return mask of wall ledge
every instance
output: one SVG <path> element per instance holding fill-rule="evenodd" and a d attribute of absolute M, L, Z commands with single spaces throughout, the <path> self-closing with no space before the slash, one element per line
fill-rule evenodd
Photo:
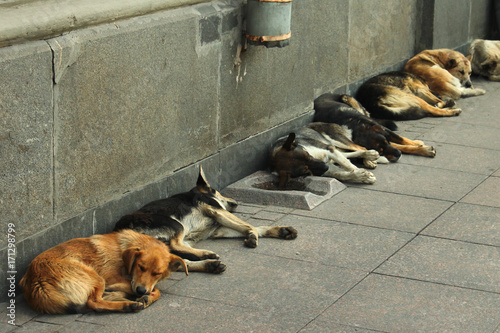
<path fill-rule="evenodd" d="M 108 0 L 104 1 L 99 0 L 8 0 L 0 4 L 0 47 L 21 43 L 32 40 L 37 40 L 50 38 L 72 30 L 135 16 L 138 16 L 157 11 L 206 2 L 211 0 Z"/>

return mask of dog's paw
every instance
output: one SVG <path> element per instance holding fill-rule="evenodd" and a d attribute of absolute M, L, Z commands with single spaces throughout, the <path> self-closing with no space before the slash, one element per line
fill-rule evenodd
<path fill-rule="evenodd" d="M 211 260 L 206 262 L 206 269 L 208 273 L 216 274 L 220 274 L 223 273 L 226 269 L 226 265 L 224 264 L 219 260 Z"/>
<path fill-rule="evenodd" d="M 363 163 L 364 167 L 365 167 L 369 169 L 375 169 L 377 166 L 377 161 L 374 161 L 365 159 L 364 161 L 363 159 Z"/>
<path fill-rule="evenodd" d="M 368 184 L 373 184 L 376 182 L 376 178 L 373 173 L 370 172 L 364 169 L 359 169 L 355 171 L 354 172 L 358 180 L 363 183 Z"/>
<path fill-rule="evenodd" d="M 486 90 L 479 88 L 474 88 L 474 89 L 478 96 L 479 95 L 484 95 L 486 92 Z"/>
<path fill-rule="evenodd" d="M 247 238 L 248 239 L 245 239 L 244 243 L 246 247 L 255 248 L 257 247 L 258 243 L 258 239 L 256 235 L 252 233 L 250 233 Z"/>
<path fill-rule="evenodd" d="M 430 157 L 435 157 L 436 153 L 436 151 L 434 147 L 432 146 L 424 146 L 425 156 Z"/>
<path fill-rule="evenodd" d="M 443 108 L 453 108 L 456 104 L 455 100 L 451 99 L 448 99 L 444 104 L 442 107 Z"/>
<path fill-rule="evenodd" d="M 388 164 L 390 163 L 388 159 L 386 158 L 388 157 L 382 156 L 378 159 L 376 160 L 377 164 Z"/>
<path fill-rule="evenodd" d="M 136 299 L 136 302 L 144 304 L 144 308 L 148 306 L 151 302 L 150 303 L 150 298 L 148 294 L 142 296 L 141 297 Z"/>
<path fill-rule="evenodd" d="M 367 150 L 366 152 L 365 150 L 364 157 L 365 159 L 373 161 L 377 160 L 380 156 L 380 154 L 375 150 Z"/>
<path fill-rule="evenodd" d="M 125 309 L 125 311 L 130 312 L 138 312 L 145 309 L 146 305 L 142 302 L 134 302 Z"/>
<path fill-rule="evenodd" d="M 219 259 L 219 255 L 211 251 L 205 251 L 203 255 L 199 258 L 203 260 L 204 259 Z"/>
<path fill-rule="evenodd" d="M 279 238 L 290 240 L 297 238 L 297 236 L 298 234 L 296 229 L 292 227 L 288 226 L 290 227 L 280 227 L 279 232 Z"/>
<path fill-rule="evenodd" d="M 452 117 L 453 116 L 457 116 L 461 114 L 462 110 L 457 108 L 458 109 L 450 109 Z"/>

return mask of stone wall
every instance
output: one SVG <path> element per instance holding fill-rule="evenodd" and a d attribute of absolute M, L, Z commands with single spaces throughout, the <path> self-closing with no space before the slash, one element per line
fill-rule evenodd
<path fill-rule="evenodd" d="M 389 69 L 397 69 L 420 49 L 436 47 L 462 48 L 474 38 L 485 36 L 488 31 L 489 0 L 335 0 L 294 1 L 292 12 L 292 36 L 290 45 L 280 49 L 249 45 L 241 54 L 241 64 L 234 65 L 241 41 L 244 10 L 244 0 L 226 0 L 206 3 L 164 11 L 75 30 L 58 37 L 0 48 L 0 189 L 1 229 L 6 230 L 9 223 L 15 224 L 17 280 L 21 277 L 30 261 L 43 250 L 68 239 L 110 231 L 118 218 L 152 200 L 189 189 L 194 185 L 198 165 L 202 164 L 211 183 L 221 188 L 267 165 L 267 147 L 273 139 L 311 120 L 313 98 L 327 91 L 353 92 L 359 83 L 368 77 Z M 0 257 L 7 258 L 7 234 L 0 238 Z M 0 281 L 6 281 L 6 260 L 2 259 Z M 0 299 L 6 298 L 6 283 L 2 282 Z"/>

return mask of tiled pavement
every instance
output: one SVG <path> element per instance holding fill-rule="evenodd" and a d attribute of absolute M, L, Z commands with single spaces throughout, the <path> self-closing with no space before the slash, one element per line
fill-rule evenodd
<path fill-rule="evenodd" d="M 476 79 L 476 86 L 487 89 L 487 95 L 461 100 L 457 103 L 464 111 L 460 117 L 422 120 L 400 123 L 401 133 L 411 138 L 418 138 L 436 147 L 437 155 L 434 159 L 406 155 L 397 163 L 379 166 L 374 172 L 377 177 L 376 185 L 352 185 L 312 211 L 241 204 L 237 214 L 255 225 L 293 225 L 300 233 L 295 241 L 261 239 L 256 249 L 245 248 L 241 240 L 204 241 L 197 246 L 217 252 L 228 267 L 223 275 L 193 274 L 187 277 L 175 272 L 171 279 L 161 284 L 162 298 L 143 312 L 132 314 L 95 314 L 58 316 L 36 315 L 21 299 L 17 299 L 16 326 L 7 325 L 6 304 L 1 307 L 0 331 L 5 332 L 196 332 L 500 332 L 500 84 Z"/>

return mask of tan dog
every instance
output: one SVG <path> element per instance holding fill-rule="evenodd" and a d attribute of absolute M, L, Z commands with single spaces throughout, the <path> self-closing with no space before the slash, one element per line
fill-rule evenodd
<path fill-rule="evenodd" d="M 70 240 L 43 252 L 32 261 L 20 284 L 29 305 L 37 312 L 53 314 L 83 312 L 90 310 L 99 311 L 113 311 L 128 312 L 142 310 L 160 298 L 160 291 L 155 287 L 158 282 L 170 276 L 171 272 L 183 266 L 185 273 L 188 274 L 185 262 L 180 258 L 170 253 L 168 247 L 163 243 L 152 237 L 128 230 L 108 234 Z"/>
<path fill-rule="evenodd" d="M 468 50 L 468 55 L 472 57 L 471 65 L 473 73 L 486 77 L 492 81 L 500 81 L 500 66 L 497 65 L 500 61 L 500 41 L 496 41 L 476 39 L 471 44 Z"/>
<path fill-rule="evenodd" d="M 425 50 L 415 56 L 408 61 L 404 69 L 406 71 L 424 79 L 432 92 L 438 95 L 443 99 L 450 98 L 454 100 L 464 97 L 482 95 L 486 92 L 483 89 L 473 88 L 470 77 L 472 71 L 471 66 L 471 57 L 466 57 L 459 52 L 448 49 L 438 49 L 434 50 Z"/>

